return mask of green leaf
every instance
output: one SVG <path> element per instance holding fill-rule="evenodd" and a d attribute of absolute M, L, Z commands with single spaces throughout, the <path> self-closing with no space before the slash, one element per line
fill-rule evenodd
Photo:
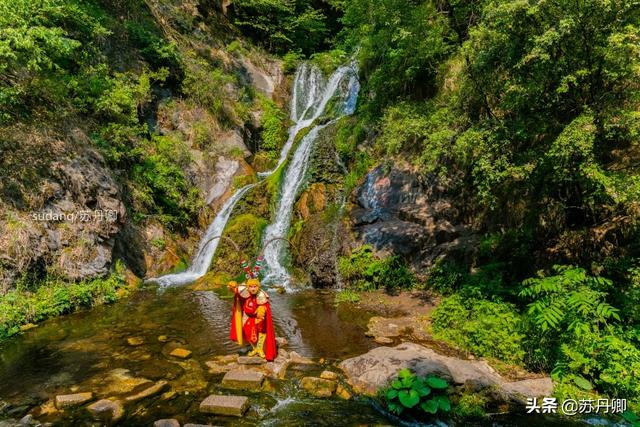
<path fill-rule="evenodd" d="M 388 409 L 392 412 L 398 415 L 402 413 L 404 409 L 404 407 L 394 402 L 389 402 L 388 405 Z"/>
<path fill-rule="evenodd" d="M 408 368 L 404 368 L 398 371 L 398 377 L 401 379 L 411 377 L 415 376 L 414 375 Z"/>
<path fill-rule="evenodd" d="M 392 384 L 391 384 L 394 389 L 399 390 L 403 388 L 403 385 L 400 380 L 397 379 L 393 381 Z"/>
<path fill-rule="evenodd" d="M 420 397 L 418 393 L 414 390 L 404 390 L 399 392 L 398 397 L 403 406 L 407 408 L 412 408 L 417 405 L 420 401 Z"/>
<path fill-rule="evenodd" d="M 431 388 L 430 388 L 427 386 L 422 386 L 422 387 L 415 389 L 417 391 L 419 395 L 423 397 L 429 395 L 431 392 Z"/>
<path fill-rule="evenodd" d="M 448 387 L 448 383 L 446 380 L 433 376 L 431 376 L 426 378 L 426 384 L 432 388 L 437 389 L 445 389 Z"/>
<path fill-rule="evenodd" d="M 573 382 L 579 387 L 585 390 L 592 390 L 593 388 L 592 384 L 586 379 L 584 377 L 580 376 L 576 376 L 573 378 Z"/>
<path fill-rule="evenodd" d="M 388 390 L 386 394 L 386 398 L 390 400 L 396 398 L 398 395 L 398 391 L 395 389 L 392 388 Z"/>
<path fill-rule="evenodd" d="M 437 400 L 439 409 L 443 410 L 444 412 L 448 412 L 451 410 L 451 406 L 449 398 L 445 396 L 437 396 L 435 399 Z"/>
<path fill-rule="evenodd" d="M 437 412 L 439 404 L 438 403 L 435 399 L 431 399 L 421 404 L 421 408 L 426 412 L 431 414 L 435 414 Z"/>

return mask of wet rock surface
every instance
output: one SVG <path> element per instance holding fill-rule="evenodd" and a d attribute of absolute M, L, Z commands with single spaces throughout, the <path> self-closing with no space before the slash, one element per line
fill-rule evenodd
<path fill-rule="evenodd" d="M 59 395 L 55 397 L 55 404 L 58 409 L 62 409 L 77 406 L 89 401 L 93 398 L 93 393 L 89 392 L 82 392 L 84 393 L 79 393 L 64 395 Z"/>
<path fill-rule="evenodd" d="M 86 407 L 88 408 L 86 409 L 97 419 L 107 423 L 114 423 L 120 420 L 123 416 L 125 412 L 121 403 L 116 400 L 102 399 Z"/>
<path fill-rule="evenodd" d="M 408 167 L 397 165 L 389 169 L 382 165 L 369 172 L 362 185 L 355 190 L 351 198 L 352 206 L 350 216 L 352 227 L 361 242 L 373 245 L 377 250 L 402 255 L 418 269 L 428 268 L 440 257 L 452 255 L 465 257 L 472 250 L 474 238 L 469 227 L 461 222 L 460 215 L 453 202 L 447 198 L 445 190 L 434 183 L 422 179 Z"/>
<path fill-rule="evenodd" d="M 242 370 L 234 370 L 226 373 L 221 382 L 223 387 L 234 389 L 251 390 L 259 390 L 266 376 L 261 372 Z"/>

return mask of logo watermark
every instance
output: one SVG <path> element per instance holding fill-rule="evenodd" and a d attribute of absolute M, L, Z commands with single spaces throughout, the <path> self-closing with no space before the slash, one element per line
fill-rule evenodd
<path fill-rule="evenodd" d="M 626 411 L 627 407 L 627 399 L 565 399 L 559 403 L 557 398 L 551 397 L 545 397 L 540 400 L 537 398 L 527 398 L 526 408 L 528 413 L 557 414 L 559 409 L 564 414 L 569 416 L 579 414 L 620 414 Z"/>
<path fill-rule="evenodd" d="M 119 213 L 117 210 L 103 210 L 100 209 L 96 210 L 83 210 L 75 212 L 55 212 L 51 211 L 41 212 L 35 212 L 31 214 L 32 220 L 46 222 L 80 222 L 103 221 L 107 221 L 112 222 L 117 221 Z"/>

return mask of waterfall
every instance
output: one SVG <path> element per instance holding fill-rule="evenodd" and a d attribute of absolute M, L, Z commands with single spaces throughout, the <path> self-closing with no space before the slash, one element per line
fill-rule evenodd
<path fill-rule="evenodd" d="M 343 102 L 341 114 L 350 114 L 354 111 L 357 94 L 357 81 L 355 69 L 351 66 L 341 67 L 326 81 L 318 68 L 311 64 L 305 62 L 297 69 L 294 79 L 290 109 L 290 117 L 293 124 L 289 129 L 288 138 L 282 148 L 278 162 L 274 169 L 257 174 L 261 178 L 268 177 L 284 164 L 299 132 L 309 126 L 324 113 L 327 105 L 348 76 L 347 95 L 341 95 Z M 147 282 L 157 283 L 164 287 L 182 285 L 191 283 L 206 274 L 211 264 L 220 240 L 212 238 L 222 235 L 225 227 L 236 204 L 255 184 L 249 184 L 236 191 L 224 204 L 202 237 L 197 251 L 190 266 L 183 272 L 148 279 Z M 292 201 L 287 200 L 294 198 L 298 187 L 288 189 L 286 184 L 281 194 L 290 194 L 286 197 L 287 203 L 283 203 L 281 198 L 276 219 L 277 229 L 283 228 L 283 234 L 276 237 L 286 236 L 290 221 Z M 297 165 L 288 169 L 293 171 L 302 170 L 302 174 L 295 174 L 301 179 L 304 175 L 312 143 L 315 138 L 310 139 L 308 134 L 300 144 L 292 161 Z M 287 172 L 285 182 L 294 177 L 293 172 Z M 310 130 L 316 136 L 320 129 L 326 125 Z M 269 245 L 278 248 L 278 255 L 283 251 L 279 246 Z M 275 263 L 268 265 L 281 266 Z"/>
<path fill-rule="evenodd" d="M 356 70 L 354 65 L 340 67 L 332 76 L 326 86 L 323 97 L 313 113 L 312 117 L 318 118 L 324 111 L 329 100 L 334 96 L 340 100 L 337 106 L 337 117 L 325 124 L 317 124 L 304 136 L 295 152 L 291 161 L 288 165 L 284 175 L 274 221 L 265 230 L 263 242 L 268 243 L 264 248 L 264 254 L 267 274 L 263 281 L 267 284 L 277 283 L 289 288 L 289 276 L 283 263 L 285 254 L 285 243 L 281 240 L 272 240 L 277 237 L 286 237 L 291 223 L 292 209 L 308 168 L 309 159 L 313 146 L 321 131 L 342 116 L 352 114 L 355 109 L 359 87 Z M 300 122 L 307 121 L 303 117 Z M 309 125 L 313 124 L 313 120 L 309 121 Z M 340 87 L 341 92 L 336 93 Z"/>
<path fill-rule="evenodd" d="M 255 184 L 250 184 L 241 188 L 226 201 L 204 234 L 200 241 L 198 249 L 194 258 L 191 264 L 185 271 L 178 273 L 165 275 L 158 278 L 150 279 L 147 281 L 157 283 L 164 287 L 183 285 L 193 282 L 207 273 L 218 246 L 220 239 L 211 239 L 215 237 L 221 236 L 228 220 L 236 204 Z"/>

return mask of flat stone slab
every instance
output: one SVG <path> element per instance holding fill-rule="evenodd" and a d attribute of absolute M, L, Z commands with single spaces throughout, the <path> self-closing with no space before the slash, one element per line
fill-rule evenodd
<path fill-rule="evenodd" d="M 214 427 L 210 424 L 206 425 L 202 424 L 198 424 L 188 423 L 183 426 L 184 427 Z"/>
<path fill-rule="evenodd" d="M 99 419 L 103 421 L 110 422 L 116 422 L 121 419 L 124 415 L 124 409 L 122 405 L 119 401 L 114 401 L 107 399 L 102 399 L 88 406 L 87 409 L 93 416 L 94 418 Z"/>
<path fill-rule="evenodd" d="M 266 363 L 266 360 L 260 357 L 254 356 L 241 356 L 237 357 L 237 364 L 255 365 L 262 364 Z"/>
<path fill-rule="evenodd" d="M 249 399 L 244 396 L 235 396 L 211 395 L 204 400 L 200 405 L 200 412 L 219 415 L 239 416 L 243 416 L 249 407 Z"/>
<path fill-rule="evenodd" d="M 80 405 L 94 398 L 92 392 L 85 392 L 83 393 L 79 393 L 64 395 L 59 395 L 55 397 L 55 406 L 59 409 L 61 409 Z"/>
<path fill-rule="evenodd" d="M 185 359 L 191 356 L 192 352 L 189 350 L 182 348 L 177 348 L 172 351 L 168 354 L 171 356 L 183 359 Z"/>
<path fill-rule="evenodd" d="M 180 427 L 180 426 L 179 422 L 175 419 L 162 419 L 154 422 L 154 427 Z"/>
<path fill-rule="evenodd" d="M 222 380 L 221 385 L 228 388 L 236 389 L 253 390 L 260 389 L 265 376 L 262 372 L 243 370 L 233 370 L 226 373 Z"/>
<path fill-rule="evenodd" d="M 155 395 L 159 393 L 168 385 L 167 381 L 162 380 L 149 387 L 145 389 L 134 395 L 126 397 L 126 401 L 130 402 L 139 400 Z"/>

